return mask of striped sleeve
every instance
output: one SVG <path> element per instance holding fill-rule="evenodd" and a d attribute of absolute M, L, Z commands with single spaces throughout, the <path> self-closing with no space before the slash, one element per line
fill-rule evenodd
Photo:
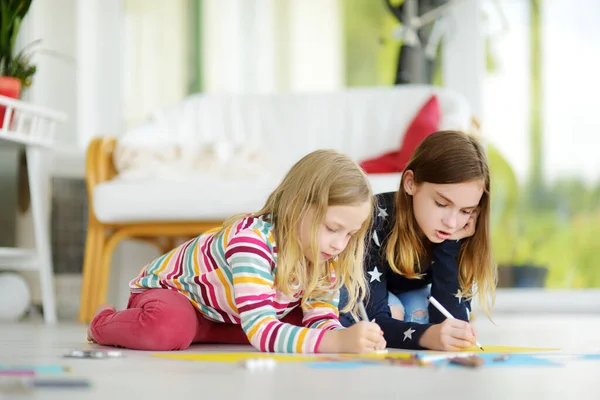
<path fill-rule="evenodd" d="M 331 300 L 325 299 L 308 299 L 302 307 L 303 309 L 303 323 L 305 327 L 327 330 L 331 330 L 344 329 L 339 320 L 339 313 L 338 309 L 339 301 L 339 290 L 334 293 Z"/>
<path fill-rule="evenodd" d="M 265 352 L 300 353 L 315 353 L 326 330 L 301 327 L 281 322 L 277 317 L 274 302 L 275 294 L 273 268 L 274 258 L 266 239 L 261 232 L 250 229 L 244 229 L 239 232 L 228 242 L 225 253 L 227 261 L 232 270 L 235 303 L 239 313 L 242 328 L 253 346 L 259 350 Z"/>

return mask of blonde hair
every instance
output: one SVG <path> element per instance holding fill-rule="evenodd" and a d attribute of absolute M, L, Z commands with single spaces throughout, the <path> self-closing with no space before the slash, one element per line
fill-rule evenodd
<path fill-rule="evenodd" d="M 496 269 L 492 261 L 490 233 L 490 175 L 488 163 L 484 148 L 475 137 L 456 131 L 440 131 L 429 136 L 420 144 L 412 155 L 404 171 L 412 171 L 416 185 L 426 182 L 434 184 L 450 184 L 474 181 L 481 181 L 484 185 L 484 191 L 478 206 L 478 216 L 474 235 L 464 239 L 458 258 L 459 282 L 461 290 L 467 299 L 472 299 L 476 292 L 482 307 L 488 317 L 495 301 Z M 404 173 L 396 197 L 396 219 L 385 250 L 386 256 L 392 271 L 412 279 L 421 278 L 421 263 L 427 256 L 426 242 L 415 220 L 412 198 L 404 189 Z"/>
<path fill-rule="evenodd" d="M 271 193 L 262 209 L 251 215 L 260 216 L 273 223 L 278 255 L 275 278 L 275 288 L 289 296 L 296 292 L 299 286 L 303 291 L 302 305 L 306 305 L 306 299 L 326 300 L 343 285 L 348 289 L 349 301 L 341 312 L 355 312 L 356 304 L 366 296 L 367 290 L 363 267 L 363 259 L 366 237 L 372 222 L 374 197 L 366 174 L 356 163 L 346 156 L 334 150 L 317 150 L 303 157 L 291 168 L 277 188 Z M 314 213 L 310 226 L 311 249 L 314 253 L 312 260 L 318 260 L 320 252 L 317 239 L 317 234 L 329 206 L 358 205 L 369 202 L 370 208 L 367 218 L 357 233 L 352 236 L 343 252 L 339 254 L 337 260 L 328 262 L 328 268 L 311 267 L 303 254 L 298 229 L 302 219 L 312 206 Z M 224 228 L 233 224 L 240 216 L 234 216 L 224 223 Z M 335 275 L 335 281 L 332 281 L 332 271 Z"/>

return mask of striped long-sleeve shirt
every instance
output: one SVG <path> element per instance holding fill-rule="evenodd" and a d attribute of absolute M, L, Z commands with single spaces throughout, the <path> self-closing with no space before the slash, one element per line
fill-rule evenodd
<path fill-rule="evenodd" d="M 240 220 L 224 231 L 214 230 L 205 233 L 183 244 L 146 265 L 138 276 L 130 282 L 131 292 L 137 292 L 153 288 L 162 288 L 175 290 L 186 296 L 207 319 L 218 322 L 240 324 L 252 345 L 263 352 L 313 353 L 318 351 L 319 343 L 327 330 L 343 329 L 339 321 L 338 305 L 339 293 L 335 292 L 330 301 L 308 299 L 303 307 L 303 328 L 279 321 L 290 311 L 301 304 L 302 293 L 300 289 L 289 297 L 275 288 L 274 284 L 277 262 L 277 249 L 273 232 L 273 224 L 258 217 L 248 217 Z"/>

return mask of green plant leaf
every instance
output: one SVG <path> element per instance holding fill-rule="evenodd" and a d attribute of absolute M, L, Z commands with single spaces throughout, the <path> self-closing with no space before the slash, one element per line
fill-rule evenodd
<path fill-rule="evenodd" d="M 0 0 L 0 75 L 15 77 L 22 81 L 22 87 L 29 87 L 36 72 L 37 68 L 31 62 L 31 57 L 33 53 L 32 46 L 40 41 L 34 42 L 26 46 L 19 52 L 15 54 L 15 47 L 17 39 L 22 23 L 30 8 L 32 0 Z"/>

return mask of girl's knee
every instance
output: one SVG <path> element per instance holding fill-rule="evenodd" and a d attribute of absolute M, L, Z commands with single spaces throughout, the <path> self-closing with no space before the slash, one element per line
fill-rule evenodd
<path fill-rule="evenodd" d="M 412 322 L 424 324 L 429 322 L 428 313 L 427 309 L 419 308 L 417 308 L 409 312 L 411 313 L 405 316 L 405 320 L 408 322 Z"/>
<path fill-rule="evenodd" d="M 140 346 L 145 349 L 156 351 L 182 350 L 188 348 L 192 342 L 196 333 L 197 317 L 195 310 L 191 304 L 187 307 L 173 307 L 158 302 L 145 305 L 141 320 L 141 330 L 139 333 Z"/>
<path fill-rule="evenodd" d="M 391 305 L 390 308 L 392 318 L 399 320 L 404 320 L 404 310 L 403 306 L 399 305 Z"/>
<path fill-rule="evenodd" d="M 429 323 L 428 308 L 428 302 L 427 297 L 430 292 L 430 288 L 427 286 L 423 288 L 403 293 L 393 297 L 395 298 L 389 297 L 390 308 L 399 306 L 393 303 L 399 303 L 403 308 L 402 319 L 407 322 L 424 323 Z M 397 315 L 401 315 L 398 311 Z M 401 319 L 396 317 L 394 317 L 394 318 Z"/>

